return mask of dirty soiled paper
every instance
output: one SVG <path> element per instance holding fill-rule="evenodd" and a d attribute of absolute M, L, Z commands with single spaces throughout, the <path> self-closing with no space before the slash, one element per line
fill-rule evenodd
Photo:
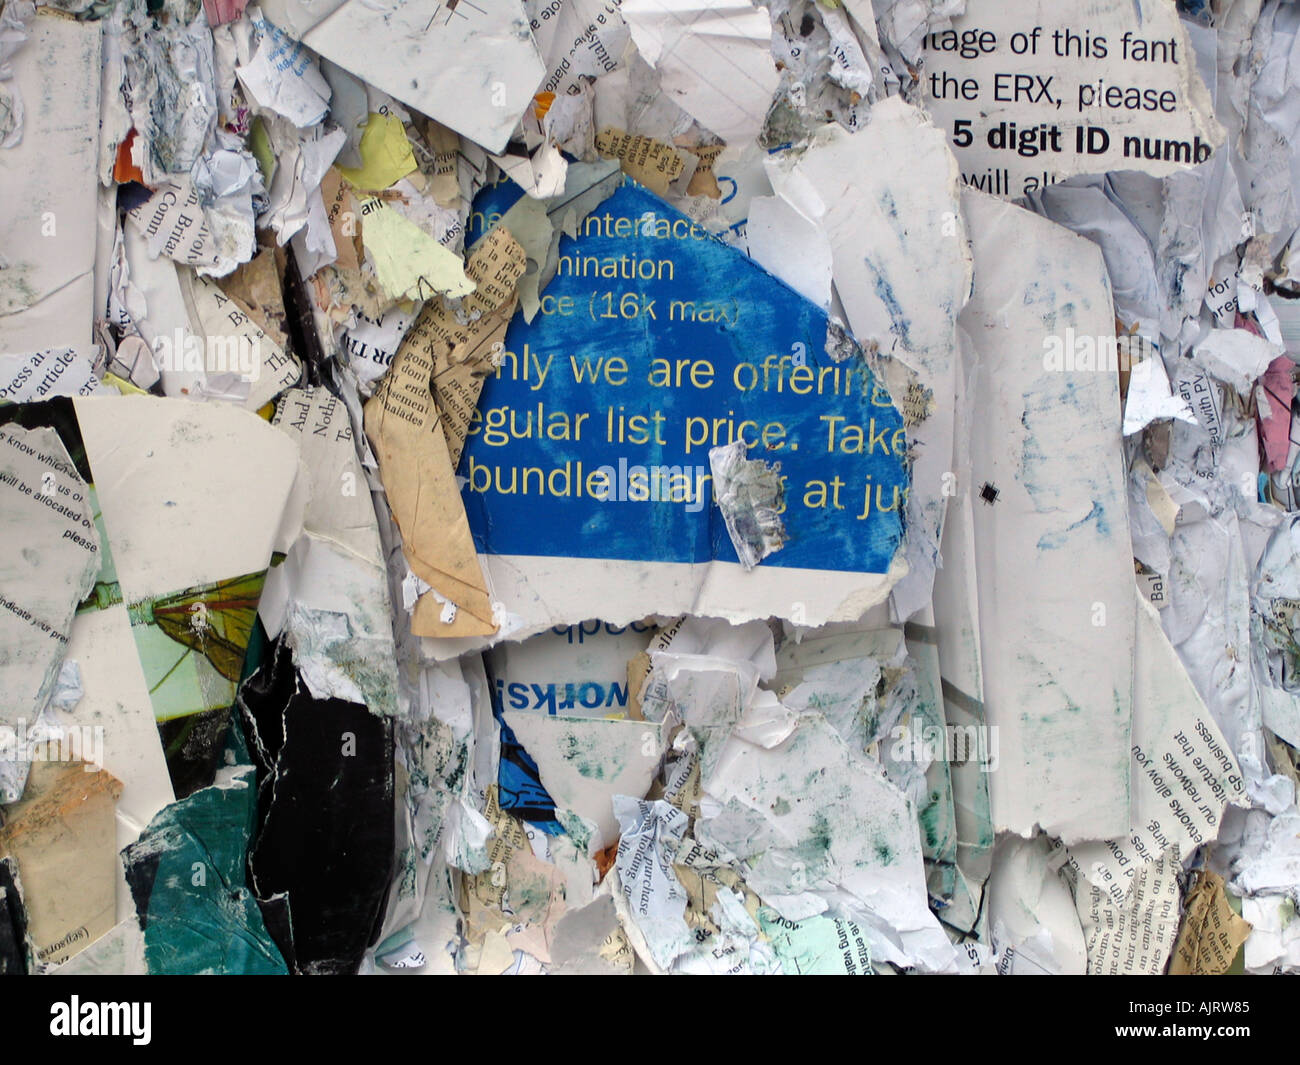
<path fill-rule="evenodd" d="M 657 723 L 543 715 L 507 711 L 502 718 L 537 764 L 541 783 L 556 802 L 557 811 L 566 811 L 594 825 L 594 831 L 576 827 L 569 831 L 590 855 L 618 843 L 619 833 L 615 796 L 642 796 L 647 793 L 663 754 L 665 736 Z"/>
<path fill-rule="evenodd" d="M 0 829 L 0 853 L 14 858 L 22 878 L 28 922 L 38 966 L 56 965 L 109 931 L 115 923 L 115 888 L 117 881 L 117 856 L 112 807 L 122 785 L 108 773 L 86 762 L 50 760 L 49 750 L 44 760 L 36 760 L 23 800 L 6 808 L 6 822 Z"/>
<path fill-rule="evenodd" d="M 892 616 L 905 621 L 930 599 L 944 517 L 951 499 L 957 361 L 954 357 L 958 316 L 971 293 L 971 255 L 959 200 L 957 167 L 939 131 L 922 110 L 891 97 L 874 107 L 868 128 L 851 134 L 835 123 L 819 130 L 806 151 L 791 160 L 766 164 L 787 222 L 812 229 L 829 251 L 830 263 L 814 258 L 799 280 L 786 278 L 801 291 L 822 290 L 827 267 L 856 341 L 879 348 L 878 368 L 903 414 L 908 437 L 911 481 L 905 505 L 908 533 L 904 547 L 909 572 L 891 592 Z M 796 269 L 800 254 L 779 246 L 772 249 L 781 277 Z M 910 172 L 874 165 L 881 158 L 908 158 L 914 162 Z M 803 239 L 795 247 L 815 247 L 819 241 Z"/>
<path fill-rule="evenodd" d="M 0 427 L 0 536 L 7 548 L 0 566 L 0 640 L 9 651 L 0 667 L 0 681 L 6 694 L 0 721 L 11 742 L 16 729 L 33 730 L 53 691 L 65 655 L 76 606 L 91 588 L 100 562 L 99 538 L 94 523 L 89 490 L 54 430 L 45 428 L 28 430 L 12 424 Z M 6 794 L 3 801 L 15 801 L 19 794 Z"/>
<path fill-rule="evenodd" d="M 841 911 L 867 929 L 871 957 L 940 972 L 953 964 L 953 948 L 926 904 L 925 871 L 911 804 L 877 767 L 860 759 L 822 714 L 810 710 L 764 728 L 750 729 L 773 711 L 769 701 L 755 700 L 725 743 L 705 793 L 695 831 L 701 843 L 749 861 L 748 885 L 786 918 L 795 922 L 827 910 L 827 897 L 835 897 Z M 826 772 L 808 776 L 808 765 L 823 766 Z M 863 815 L 869 818 L 870 829 L 864 831 Z"/>
<path fill-rule="evenodd" d="M 1131 756 L 1132 833 L 1126 838 L 1082 844 L 1068 848 L 1071 865 L 1094 886 L 1107 892 L 1116 906 L 1122 904 L 1130 886 L 1147 865 L 1173 850 L 1180 861 L 1188 858 L 1199 846 L 1216 839 L 1226 805 L 1244 801 L 1245 787 L 1241 770 L 1216 722 L 1205 707 L 1161 628 L 1157 611 L 1140 593 L 1137 597 L 1137 623 Z"/>
<path fill-rule="evenodd" d="M 1129 787 L 1135 612 L 1117 380 L 1113 374 L 1061 374 L 1044 367 L 1045 342 L 1070 321 L 1078 334 L 1113 334 L 1114 315 L 1104 265 L 1096 247 L 1048 221 L 969 189 L 961 200 L 975 256 L 975 287 L 960 322 L 973 341 L 977 357 L 971 449 L 974 536 L 985 697 L 989 724 L 1002 729 L 1000 770 L 989 781 L 995 827 L 1029 836 L 1037 825 L 1068 842 L 1116 838 L 1129 830 Z"/>
<path fill-rule="evenodd" d="M 1199 873 L 1184 902 L 1184 916 L 1169 968 L 1169 975 L 1222 975 L 1231 967 L 1241 947 L 1252 931 L 1250 924 L 1233 911 L 1228 901 L 1223 878 L 1206 870 Z"/>
<path fill-rule="evenodd" d="M 490 5 L 462 4 L 449 5 L 436 0 L 398 0 L 380 19 L 363 0 L 265 0 L 260 6 L 269 20 L 319 54 L 418 111 L 451 128 L 495 153 L 504 149 L 513 128 L 546 73 L 521 5 L 515 0 Z"/>
<path fill-rule="evenodd" d="M 98 143 L 102 22 L 75 21 L 50 8 L 41 8 L 27 23 L 28 41 L 9 62 L 17 91 L 26 102 L 22 141 L 0 151 L 0 201 L 13 206 L 0 219 L 0 354 L 24 353 L 66 347 L 89 350 L 93 318 L 96 217 L 96 147 Z"/>

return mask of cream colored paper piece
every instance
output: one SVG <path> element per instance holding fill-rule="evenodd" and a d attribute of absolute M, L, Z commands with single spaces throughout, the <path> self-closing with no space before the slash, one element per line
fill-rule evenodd
<path fill-rule="evenodd" d="M 1132 831 L 1127 837 L 1101 842 L 1088 842 L 1067 848 L 1071 863 L 1085 880 L 1106 892 L 1115 906 L 1122 906 L 1129 890 L 1149 865 L 1175 848 L 1177 859 L 1186 861 L 1199 846 L 1216 840 L 1226 805 L 1245 803 L 1245 779 L 1226 739 L 1205 706 L 1162 629 L 1158 613 L 1145 596 L 1138 594 L 1131 748 Z"/>
<path fill-rule="evenodd" d="M 230 406 L 141 396 L 79 399 L 74 402 L 125 602 L 132 602 L 267 569 L 298 468 L 298 450 L 292 441 L 252 413 Z"/>
<path fill-rule="evenodd" d="M 299 359 L 286 353 L 254 320 L 246 304 L 227 294 L 211 279 L 185 271 L 179 271 L 191 318 L 199 328 L 198 345 L 173 336 L 168 343 L 155 338 L 155 359 L 166 369 L 190 370 L 196 364 L 203 374 L 200 390 L 209 397 L 236 401 L 247 410 L 256 411 L 301 379 L 302 367 Z"/>
<path fill-rule="evenodd" d="M 126 604 L 118 603 L 103 609 L 88 610 L 75 617 L 67 655 L 79 665 L 85 693 L 64 720 L 82 730 L 99 730 L 103 737 L 102 767 L 123 785 L 115 807 L 116 847 L 118 851 L 136 841 L 156 814 L 176 800 Z M 123 868 L 118 862 L 116 920 L 136 922 L 136 910 Z"/>
<path fill-rule="evenodd" d="M 989 940 L 996 954 L 999 975 L 1083 975 L 1087 970 L 1088 955 L 1084 934 L 1074 900 L 1051 855 L 1048 842 L 1042 835 L 1029 840 L 1009 835 L 998 840 L 987 887 Z"/>

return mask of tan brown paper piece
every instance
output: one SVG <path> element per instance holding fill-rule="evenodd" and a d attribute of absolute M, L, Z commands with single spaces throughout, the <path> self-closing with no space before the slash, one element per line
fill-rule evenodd
<path fill-rule="evenodd" d="M 697 157 L 698 162 L 687 187 L 687 196 L 705 196 L 716 200 L 721 199 L 722 193 L 716 179 L 714 167 L 725 146 L 721 144 L 695 147 L 687 146 L 686 150 Z"/>
<path fill-rule="evenodd" d="M 1232 910 L 1225 891 L 1224 879 L 1213 872 L 1202 871 L 1187 896 L 1182 926 L 1179 932 L 1169 970 L 1169 975 L 1220 975 L 1226 973 L 1252 930 L 1252 926 Z"/>
<path fill-rule="evenodd" d="M 453 207 L 460 198 L 460 190 L 457 175 L 457 158 L 460 147 L 460 137 L 452 130 L 432 120 L 428 120 L 426 136 L 433 153 L 432 173 L 430 177 L 428 191 L 438 205 L 447 208 Z"/>
<path fill-rule="evenodd" d="M 81 761 L 36 761 L 22 801 L 6 808 L 6 823 L 0 830 L 0 855 L 9 854 L 16 860 L 23 885 L 29 926 L 38 964 L 49 965 L 63 961 L 110 931 L 116 922 L 117 854 L 114 805 L 123 785 L 110 774 Z M 56 757 L 63 744 L 51 742 L 40 753 Z"/>
<path fill-rule="evenodd" d="M 421 346 L 426 357 L 431 356 L 435 366 L 433 377 L 434 400 L 441 418 L 453 469 L 458 465 L 470 422 L 476 411 L 484 377 L 494 369 L 493 354 L 498 351 L 516 304 L 516 287 L 526 268 L 526 255 L 521 245 L 502 227 L 495 228 L 469 255 L 466 272 L 478 287 L 462 301 L 459 312 L 449 311 L 441 299 L 428 302 L 404 343 Z"/>
<path fill-rule="evenodd" d="M 337 258 L 334 265 L 340 269 L 358 271 L 364 254 L 362 241 L 360 212 L 350 186 L 335 167 L 330 167 L 321 181 L 321 191 L 335 246 Z"/>
<path fill-rule="evenodd" d="M 413 611 L 411 631 L 417 636 L 456 637 L 487 635 L 496 631 L 491 603 L 454 474 L 454 462 L 431 385 L 437 365 L 437 338 L 455 322 L 434 324 L 437 312 L 422 318 L 395 354 L 391 368 L 379 384 L 364 413 L 365 430 L 375 454 L 392 513 L 402 535 L 404 553 L 412 572 L 433 589 L 419 598 Z"/>
<path fill-rule="evenodd" d="M 667 195 L 669 185 L 685 171 L 685 163 L 671 145 L 640 134 L 632 134 L 614 127 L 606 127 L 598 132 L 594 143 L 601 155 L 618 159 L 624 172 L 662 197 Z"/>
<path fill-rule="evenodd" d="M 280 350 L 288 348 L 286 313 L 283 302 L 280 269 L 277 265 L 277 250 L 282 257 L 283 249 L 262 247 L 249 262 L 242 264 L 230 274 L 217 280 L 218 285 L 225 294 L 235 299 Z"/>

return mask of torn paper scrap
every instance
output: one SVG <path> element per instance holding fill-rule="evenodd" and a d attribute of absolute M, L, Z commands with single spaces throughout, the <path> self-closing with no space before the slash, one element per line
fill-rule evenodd
<path fill-rule="evenodd" d="M 1137 169 L 1159 176 L 1206 161 L 1225 139 L 1173 0 L 1099 0 L 1084 12 L 1040 0 L 969 0 L 961 17 L 922 38 L 923 84 L 927 107 L 949 137 L 967 186 L 1013 200 L 1075 174 Z"/>
<path fill-rule="evenodd" d="M 96 149 L 98 145 L 102 23 L 65 18 L 44 8 L 27 21 L 28 42 L 7 62 L 13 71 L 12 84 L 25 101 L 22 141 L 0 151 L 0 202 L 11 205 L 0 217 L 0 354 L 26 353 L 65 347 L 88 350 L 94 313 L 94 273 L 96 222 Z"/>
<path fill-rule="evenodd" d="M 365 408 L 365 431 L 376 457 L 390 508 L 402 535 L 404 554 L 413 572 L 431 588 L 417 603 L 412 629 L 417 635 L 464 636 L 485 635 L 497 631 L 494 613 L 453 472 L 447 440 L 430 386 L 435 367 L 434 357 L 416 342 L 402 345 L 389 372 Z"/>
<path fill-rule="evenodd" d="M 689 949 L 694 939 L 684 917 L 687 896 L 672 867 L 672 860 L 689 822 L 685 814 L 663 801 L 648 802 L 625 796 L 615 796 L 613 806 L 620 830 L 616 866 L 623 903 L 630 914 L 630 926 L 625 924 L 641 957 L 661 970 L 667 970 L 677 958 Z"/>
<path fill-rule="evenodd" d="M 1129 831 L 1129 738 L 1132 701 L 1135 612 L 1117 378 L 1090 371 L 1056 372 L 1043 363 L 1048 340 L 1067 324 L 1083 335 L 1112 335 L 1114 314 L 1100 251 L 1062 228 L 983 194 L 967 191 L 962 200 L 975 257 L 975 288 L 960 318 L 977 351 L 971 454 L 974 525 L 985 699 L 990 725 L 1002 730 L 1000 771 L 989 780 L 995 826 L 1028 836 L 1037 825 L 1068 842 L 1115 838 Z"/>
<path fill-rule="evenodd" d="M 1222 975 L 1229 970 L 1252 930 L 1251 925 L 1232 909 L 1227 896 L 1223 879 L 1212 871 L 1204 870 L 1197 874 L 1194 884 L 1184 900 L 1184 915 L 1169 967 L 1169 975 Z"/>
<path fill-rule="evenodd" d="M 303 516 L 303 533 L 290 549 L 284 562 L 268 574 L 258 611 L 272 638 L 286 632 L 297 664 L 314 696 L 363 703 L 382 715 L 396 713 L 398 683 L 384 555 L 368 486 L 356 454 L 352 428 L 344 403 L 321 387 L 309 390 L 289 389 L 279 399 L 273 424 L 297 442 L 310 485 L 310 499 Z"/>
<path fill-rule="evenodd" d="M 116 850 L 112 807 L 122 785 L 108 773 L 78 759 L 58 760 L 59 743 L 36 759 L 23 801 L 6 807 L 6 823 L 0 827 L 0 853 L 14 858 L 22 880 L 28 924 L 38 966 L 56 965 L 108 932 L 115 925 Z"/>
<path fill-rule="evenodd" d="M 704 127 L 729 144 L 743 144 L 755 138 L 761 128 L 779 80 L 771 49 L 772 25 L 767 11 L 744 0 L 624 0 L 619 9 L 644 60 L 659 71 L 661 88 Z"/>
<path fill-rule="evenodd" d="M 739 621 L 776 614 L 810 624 L 857 616 L 884 597 L 902 570 L 895 558 L 902 540 L 907 440 L 899 410 L 862 355 L 837 362 L 826 354 L 827 316 L 658 198 L 630 186 L 622 188 L 584 221 L 578 240 L 561 240 L 558 272 L 532 325 L 516 317 L 507 332 L 496 375 L 488 377 L 459 467 L 469 523 L 495 596 L 524 623 L 515 636 L 592 617 L 621 625 L 654 612 L 675 615 L 687 611 Z M 708 452 L 742 440 L 753 459 L 780 464 L 786 546 L 746 571 L 713 505 L 717 490 Z"/>
<path fill-rule="evenodd" d="M 746 458 L 747 446 L 743 438 L 727 445 L 711 448 L 708 453 L 717 504 L 740 563 L 749 571 L 785 544 L 786 534 L 780 515 L 785 508 L 783 483 L 779 475 L 780 465 Z"/>
<path fill-rule="evenodd" d="M 0 427 L 0 529 L 7 549 L 0 570 L 0 639 L 7 650 L 0 672 L 0 681 L 7 695 L 0 715 L 0 729 L 12 744 L 16 730 L 33 730 L 53 691 L 65 655 L 76 605 L 89 593 L 100 564 L 99 536 L 94 524 L 90 489 L 78 472 L 57 433 L 49 428 L 27 429 L 11 424 Z M 17 801 L 22 787 L 0 796 L 5 802 Z"/>
<path fill-rule="evenodd" d="M 519 742 L 536 762 L 541 783 L 560 809 L 571 813 L 596 826 L 587 839 L 576 840 L 590 854 L 614 845 L 619 835 L 615 796 L 645 797 L 662 757 L 664 744 L 660 727 L 655 723 L 506 712 L 504 719 Z"/>
<path fill-rule="evenodd" d="M 400 0 L 378 19 L 373 8 L 360 0 L 328 0 L 323 5 L 303 0 L 264 0 L 261 6 L 269 20 L 313 50 L 381 90 L 496 153 L 505 148 L 510 133 L 546 74 L 521 3 L 511 0 L 498 4 L 446 4 L 433 0 Z"/>
<path fill-rule="evenodd" d="M 1161 627 L 1157 611 L 1143 596 L 1138 595 L 1131 747 L 1132 833 L 1125 838 L 1069 846 L 1070 863 L 1084 879 L 1110 896 L 1113 906 L 1123 906 L 1129 888 L 1152 862 L 1171 854 L 1179 861 L 1187 860 L 1199 847 L 1217 837 L 1226 806 L 1244 801 L 1245 786 L 1242 772 L 1216 722 L 1202 702 Z"/>
<path fill-rule="evenodd" d="M 1089 975 L 1161 975 L 1173 948 L 1178 926 L 1179 891 L 1176 876 L 1176 861 L 1167 855 L 1139 869 L 1124 903 L 1117 904 L 1103 891 L 1081 881 L 1077 886 L 1077 902 L 1087 945 Z"/>

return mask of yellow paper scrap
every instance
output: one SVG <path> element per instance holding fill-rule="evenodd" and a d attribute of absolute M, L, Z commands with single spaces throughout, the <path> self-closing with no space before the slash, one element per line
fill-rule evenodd
<path fill-rule="evenodd" d="M 441 292 L 454 297 L 464 296 L 475 290 L 474 282 L 466 276 L 461 257 L 435 240 L 420 228 L 377 198 L 370 198 L 361 204 L 363 242 L 374 263 L 381 287 L 390 299 L 428 300 Z"/>
<path fill-rule="evenodd" d="M 363 131 L 359 146 L 363 164 L 356 168 L 339 168 L 344 178 L 357 189 L 370 192 L 382 191 L 418 168 L 401 119 L 392 114 L 380 114 L 371 112 Z"/>

